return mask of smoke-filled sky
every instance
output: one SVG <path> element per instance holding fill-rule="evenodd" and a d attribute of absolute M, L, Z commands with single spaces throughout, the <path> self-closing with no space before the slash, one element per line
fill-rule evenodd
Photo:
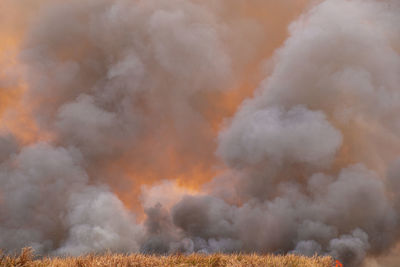
<path fill-rule="evenodd" d="M 1 0 L 0 6 L 0 246 L 8 253 L 30 245 L 41 255 L 75 255 L 103 251 L 152 253 L 231 252 L 284 253 L 331 255 L 348 266 L 359 266 L 367 261 L 370 266 L 389 266 L 395 257 L 384 258 L 400 243 L 400 44 L 400 3 L 396 0 L 205 0 L 75 0 L 65 1 Z"/>

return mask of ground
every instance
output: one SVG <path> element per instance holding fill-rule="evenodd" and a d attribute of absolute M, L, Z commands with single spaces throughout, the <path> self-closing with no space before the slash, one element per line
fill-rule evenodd
<path fill-rule="evenodd" d="M 293 255 L 292 254 L 283 256 L 269 255 L 245 254 L 216 254 L 208 255 L 202 254 L 180 255 L 158 256 L 154 255 L 132 254 L 127 255 L 110 253 L 101 255 L 89 255 L 78 257 L 74 257 L 60 258 L 56 257 L 35 259 L 31 249 L 23 249 L 20 255 L 8 256 L 4 254 L 0 255 L 0 266 L 24 266 L 31 267 L 57 266 L 61 267 L 72 266 L 105 266 L 134 267 L 144 266 L 148 267 L 153 266 L 211 266 L 215 267 L 220 266 L 257 266 L 280 267 L 330 267 L 334 266 L 333 259 L 329 257 L 309 257 Z"/>

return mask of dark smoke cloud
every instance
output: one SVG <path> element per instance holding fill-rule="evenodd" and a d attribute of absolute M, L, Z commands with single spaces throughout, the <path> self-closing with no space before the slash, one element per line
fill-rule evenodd
<path fill-rule="evenodd" d="M 299 9 L 297 4 L 254 1 L 254 5 L 240 1 L 125 1 L 87 0 L 64 3 L 48 1 L 32 6 L 33 14 L 16 2 L 9 5 L 28 14 L 16 28 L 26 26 L 18 56 L 20 62 L 15 66 L 28 86 L 21 103 L 30 107 L 40 130 L 51 133 L 51 141 L 23 145 L 12 130 L 0 128 L 0 242 L 8 253 L 31 245 L 38 253 L 57 255 L 107 251 L 155 253 L 194 252 L 258 252 L 332 255 L 348 266 L 359 266 L 366 257 L 384 254 L 396 245 L 400 237 L 399 121 L 400 47 L 400 5 L 395 0 L 319 0 L 289 26 L 290 36 L 271 59 L 262 46 L 274 42 L 274 31 L 257 17 L 256 8 Z M 211 113 L 219 113 L 217 96 L 235 88 L 245 74 L 252 65 L 260 56 L 267 71 L 253 96 L 242 103 L 233 117 L 226 119 L 217 139 L 207 116 Z M 192 192 L 166 179 L 171 147 L 184 156 L 179 162 L 182 174 L 196 162 L 201 166 L 224 165 L 225 171 L 206 183 L 199 192 Z M 139 202 L 146 215 L 144 222 L 137 220 L 133 210 L 120 200 L 122 193 Z M 151 169 L 157 176 L 155 184 L 140 175 L 144 169 Z M 0 74 L 0 85 L 15 79 Z M 187 173 L 183 180 L 196 179 Z"/>

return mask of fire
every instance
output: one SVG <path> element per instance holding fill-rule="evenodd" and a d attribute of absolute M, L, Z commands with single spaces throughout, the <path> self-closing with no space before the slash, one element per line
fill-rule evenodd
<path fill-rule="evenodd" d="M 2 45 L 0 48 L 0 67 L 2 68 L 0 72 L 0 130 L 13 133 L 21 145 L 25 145 L 33 143 L 40 140 L 45 141 L 50 140 L 50 135 L 47 133 L 40 133 L 32 114 L 32 109 L 28 101 L 23 101 L 23 98 L 28 89 L 28 84 L 24 81 L 20 63 L 19 63 L 17 50 L 18 52 L 19 43 L 15 37 L 11 36 L 0 41 Z"/>
<path fill-rule="evenodd" d="M 265 59 L 270 57 L 276 48 L 282 44 L 288 35 L 286 29 L 289 23 L 304 9 L 308 2 L 307 0 L 298 1 L 288 12 L 286 4 L 266 3 L 268 4 L 247 5 L 239 1 L 233 2 L 229 10 L 224 10 L 221 15 L 228 21 L 238 17 L 255 22 L 263 27 L 261 31 L 266 32 L 267 39 L 257 40 L 259 45 L 245 66 L 237 65 L 237 78 L 230 89 L 219 92 L 212 91 L 198 94 L 199 98 L 204 100 L 213 109 L 200 109 L 200 113 L 204 120 L 203 125 L 195 135 L 183 136 L 192 140 L 187 143 L 197 143 L 197 149 L 192 151 L 181 142 L 182 134 L 173 128 L 174 121 L 163 122 L 163 132 L 155 133 L 150 136 L 143 138 L 134 151 L 129 151 L 105 160 L 100 159 L 102 165 L 88 166 L 88 173 L 96 177 L 100 173 L 115 192 L 128 208 L 134 210 L 143 216 L 143 211 L 137 196 L 141 191 L 142 186 L 156 185 L 161 178 L 173 181 L 181 188 L 193 193 L 198 192 L 204 184 L 222 172 L 225 167 L 215 155 L 216 145 L 216 139 L 227 118 L 232 117 L 244 99 L 252 96 L 254 91 L 266 74 L 264 69 Z M 38 141 L 55 142 L 59 139 L 58 134 L 38 126 L 33 114 L 37 106 L 46 105 L 46 102 L 58 101 L 44 96 L 38 101 L 27 95 L 31 85 L 24 79 L 23 66 L 18 57 L 28 19 L 16 16 L 4 18 L 2 20 L 14 21 L 17 28 L 12 29 L 6 28 L 7 32 L 0 41 L 0 64 L 3 68 L 18 72 L 15 79 L 9 88 L 0 88 L 0 120 L 2 129 L 12 132 L 17 138 L 21 145 L 33 144 Z M 55 52 L 55 56 L 62 62 L 77 61 L 85 55 L 86 51 L 94 48 L 84 38 L 78 46 L 66 45 L 61 47 Z M 27 18 L 36 12 L 41 5 L 37 4 L 22 8 Z M 3 6 L 11 14 L 17 10 L 21 12 L 22 7 L 18 5 Z M 138 107 L 147 108 L 145 101 L 135 100 Z M 0 79 L 9 78 L 8 74 L 3 71 L 0 75 Z M 110 182 L 108 177 L 114 177 L 119 176 L 118 181 Z M 191 132 L 185 130 L 184 134 Z"/>
<path fill-rule="evenodd" d="M 397 242 L 390 232 L 397 232 L 400 201 L 395 195 L 398 184 L 397 174 L 400 164 L 394 161 L 400 153 L 399 123 L 395 115 L 400 108 L 398 93 L 398 55 L 397 13 L 379 1 L 326 0 L 266 1 L 223 0 L 219 1 L 163 0 L 136 1 L 116 0 L 27 1 L 26 3 L 4 0 L 0 4 L 0 179 L 4 190 L 0 190 L 0 240 L 10 252 L 24 244 L 35 244 L 40 253 L 75 254 L 106 251 L 140 251 L 166 253 L 181 251 L 271 252 L 280 251 L 305 254 L 326 253 L 344 261 L 360 263 L 367 254 L 379 254 Z"/>

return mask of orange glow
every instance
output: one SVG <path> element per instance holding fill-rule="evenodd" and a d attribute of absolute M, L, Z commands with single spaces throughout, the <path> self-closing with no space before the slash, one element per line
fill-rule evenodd
<path fill-rule="evenodd" d="M 182 142 L 182 134 L 186 129 L 176 129 L 172 120 L 164 119 L 160 121 L 162 132 L 156 132 L 149 136 L 143 137 L 133 151 L 112 158 L 98 159 L 102 163 L 87 167 L 90 175 L 104 175 L 104 177 L 118 177 L 114 180 L 107 180 L 107 184 L 118 194 L 127 207 L 141 211 L 138 196 L 143 185 L 152 185 L 163 179 L 172 180 L 179 186 L 193 193 L 199 191 L 202 185 L 223 171 L 223 165 L 215 155 L 218 133 L 223 126 L 224 120 L 233 116 L 244 99 L 251 97 L 258 84 L 267 75 L 263 69 L 265 62 L 284 41 L 288 35 L 287 30 L 288 24 L 296 18 L 308 4 L 309 0 L 300 0 L 293 4 L 287 4 L 276 1 L 258 1 L 251 5 L 241 1 L 234 1 L 222 10 L 216 11 L 217 15 L 229 23 L 235 23 L 238 17 L 258 25 L 258 32 L 252 34 L 255 50 L 242 52 L 243 47 L 248 47 L 246 39 L 235 43 L 230 42 L 243 39 L 235 35 L 231 40 L 226 40 L 226 47 L 232 54 L 243 53 L 245 60 L 240 58 L 232 63 L 235 75 L 235 79 L 230 90 L 223 91 L 201 92 L 197 97 L 204 100 L 209 108 L 202 108 L 200 103 L 189 103 L 194 106 L 200 105 L 199 112 L 204 119 L 203 124 L 186 136 L 189 141 Z M 41 105 L 48 101 L 59 101 L 42 96 L 43 103 L 34 99 L 24 100 L 24 95 L 29 89 L 30 84 L 24 80 L 19 68 L 18 53 L 27 25 L 28 18 L 35 12 L 40 4 L 19 5 L 7 1 L 0 5 L 0 23 L 14 25 L 10 28 L 0 27 L 6 33 L 0 37 L 0 67 L 11 69 L 17 73 L 15 80 L 6 88 L 0 86 L 0 129 L 11 131 L 22 145 L 29 144 L 40 140 L 51 141 L 57 140 L 56 134 L 39 129 L 32 114 L 35 105 Z M 55 55 L 61 61 L 78 61 L 90 47 L 86 40 L 81 40 L 80 46 L 60 46 Z M 0 80 L 9 78 L 7 73 L 0 73 Z M 146 103 L 139 103 L 146 110 Z"/>
<path fill-rule="evenodd" d="M 2 68 L 2 72 L 0 72 L 0 94 L 0 130 L 11 131 L 22 145 L 32 143 L 40 139 L 43 140 L 45 136 L 39 137 L 38 129 L 34 120 L 31 115 L 30 107 L 26 106 L 26 104 L 22 103 L 22 98 L 27 89 L 27 84 L 22 80 L 17 58 L 17 53 L 18 43 L 15 37 L 8 37 L 4 43 L 1 39 L 2 46 L 0 49 L 0 65 Z"/>

